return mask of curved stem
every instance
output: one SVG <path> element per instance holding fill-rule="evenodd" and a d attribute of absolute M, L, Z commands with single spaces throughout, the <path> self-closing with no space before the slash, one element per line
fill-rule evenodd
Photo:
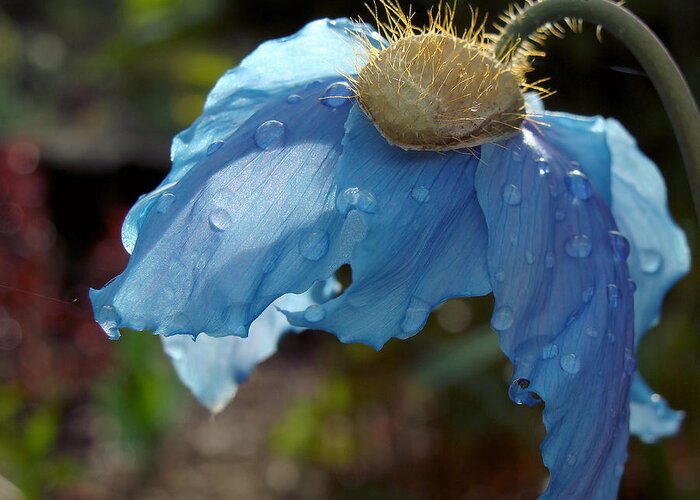
<path fill-rule="evenodd" d="M 687 173 L 695 206 L 696 214 L 700 223 L 700 116 L 696 102 L 681 72 L 663 44 L 649 28 L 631 12 L 619 5 L 608 0 L 544 0 L 526 8 L 512 21 L 506 26 L 496 48 L 496 54 L 501 57 L 514 53 L 513 49 L 546 24 L 558 22 L 568 18 L 581 19 L 601 26 L 625 44 L 636 57 L 650 78 L 661 98 L 672 125 L 681 150 Z"/>

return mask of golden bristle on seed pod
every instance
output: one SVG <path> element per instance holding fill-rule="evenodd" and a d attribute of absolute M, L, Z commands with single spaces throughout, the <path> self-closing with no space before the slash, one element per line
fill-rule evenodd
<path fill-rule="evenodd" d="M 429 24 L 421 29 L 411 24 L 412 12 L 405 13 L 395 0 L 380 0 L 387 19 L 382 21 L 375 5 L 373 13 L 379 31 L 388 43 L 379 48 L 363 35 L 358 35 L 364 54 L 359 54 L 356 74 L 348 76 L 360 106 L 389 143 L 407 150 L 445 151 L 472 147 L 517 135 L 526 116 L 523 91 L 533 87 L 526 84 L 524 76 L 529 69 L 526 54 L 510 55 L 499 60 L 495 57 L 492 43 L 484 31 L 485 19 L 479 24 L 477 11 L 471 10 L 471 27 L 458 37 L 454 25 L 455 6 L 439 6 L 429 13 Z"/>

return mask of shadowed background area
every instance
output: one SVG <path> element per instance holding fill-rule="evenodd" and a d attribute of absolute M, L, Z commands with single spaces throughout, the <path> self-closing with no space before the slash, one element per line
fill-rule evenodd
<path fill-rule="evenodd" d="M 425 499 L 535 498 L 547 479 L 538 448 L 544 433 L 539 410 L 514 406 L 506 394 L 511 371 L 487 326 L 493 299 L 451 300 L 432 315 L 424 332 L 406 341 L 392 340 L 379 354 L 366 346 L 343 346 L 328 334 L 312 331 L 283 338 L 278 355 L 260 366 L 224 413 L 212 418 L 179 383 L 155 336 L 130 332 L 111 344 L 92 320 L 87 287 L 100 287 L 124 268 L 127 258 L 119 237 L 121 221 L 138 195 L 153 189 L 168 170 L 170 138 L 199 115 L 207 93 L 219 76 L 265 39 L 291 34 L 312 18 L 345 16 L 371 18 L 362 2 L 258 0 L 119 0 L 88 2 L 77 0 L 4 0 L 0 5 L 0 498 L 53 498 L 64 499 L 160 498 L 322 499 L 326 498 Z M 594 27 L 586 26 L 583 33 L 547 40 L 547 57 L 535 60 L 532 80 L 550 77 L 546 85 L 557 92 L 544 103 L 549 109 L 617 117 L 637 138 L 642 150 L 657 162 L 668 183 L 671 212 L 686 232 L 694 257 L 700 254 L 700 237 L 681 160 L 668 120 L 648 78 L 623 46 L 606 34 L 597 42 Z M 639 350 L 639 366 L 650 384 L 687 415 L 680 434 L 653 446 L 632 439 L 620 496 L 625 499 L 700 498 L 700 304 L 697 267 L 667 296 L 660 325 L 646 336 Z M 629 0 L 626 5 L 652 27 L 674 55 L 695 93 L 700 86 L 700 4 L 693 0 Z M 476 0 L 470 3 L 494 20 L 509 2 Z M 469 16 L 466 2 L 458 3 L 458 25 L 465 27 Z M 413 1 L 419 23 L 431 2 Z"/>

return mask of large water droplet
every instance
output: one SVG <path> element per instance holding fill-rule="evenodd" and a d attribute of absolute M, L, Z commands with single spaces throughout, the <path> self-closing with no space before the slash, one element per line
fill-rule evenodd
<path fill-rule="evenodd" d="M 213 154 L 217 151 L 223 146 L 224 142 L 225 141 L 213 141 L 208 147 L 206 152 L 206 156 L 209 156 Z"/>
<path fill-rule="evenodd" d="M 575 354 L 571 353 L 563 356 L 560 360 L 560 365 L 562 369 L 567 373 L 571 374 L 575 374 L 579 372 L 581 367 L 580 361 Z"/>
<path fill-rule="evenodd" d="M 568 172 L 566 180 L 567 186 L 570 192 L 577 198 L 583 200 L 588 200 L 592 195 L 592 188 L 589 180 L 583 173 L 577 170 Z"/>
<path fill-rule="evenodd" d="M 503 187 L 501 195 L 503 202 L 508 205 L 515 206 L 519 205 L 522 200 L 522 195 L 520 189 L 516 185 L 512 184 L 508 184 Z"/>
<path fill-rule="evenodd" d="M 299 250 L 302 256 L 307 259 L 313 261 L 317 261 L 326 255 L 329 245 L 329 236 L 327 232 L 322 230 L 315 230 L 307 233 L 302 237 L 299 243 Z"/>
<path fill-rule="evenodd" d="M 117 323 L 116 311 L 112 305 L 105 305 L 100 308 L 99 313 L 96 318 L 100 326 L 110 339 L 114 340 L 119 338 L 120 334 Z"/>
<path fill-rule="evenodd" d="M 306 308 L 303 315 L 305 320 L 309 322 L 317 322 L 322 320 L 325 318 L 326 314 L 325 308 L 321 305 L 314 304 Z"/>
<path fill-rule="evenodd" d="M 559 351 L 557 345 L 555 344 L 549 344 L 545 346 L 544 346 L 541 353 L 541 357 L 546 360 L 551 359 L 557 356 Z"/>
<path fill-rule="evenodd" d="M 375 197 L 371 192 L 356 187 L 352 187 L 343 191 L 336 200 L 336 207 L 340 213 L 346 214 L 352 209 L 356 209 L 366 213 L 377 213 L 377 201 Z"/>
<path fill-rule="evenodd" d="M 607 289 L 608 303 L 611 308 L 618 308 L 620 296 L 618 287 L 614 284 L 608 284 Z"/>
<path fill-rule="evenodd" d="M 222 208 L 212 210 L 209 216 L 209 224 L 212 230 L 219 232 L 225 231 L 231 225 L 232 219 L 228 211 Z"/>
<path fill-rule="evenodd" d="M 663 257 L 658 251 L 651 249 L 641 250 L 639 254 L 640 264 L 641 271 L 647 274 L 654 274 L 658 272 L 661 267 L 663 262 Z"/>
<path fill-rule="evenodd" d="M 590 256 L 592 245 L 590 238 L 584 234 L 577 234 L 568 238 L 565 243 L 565 250 L 568 255 L 575 258 L 584 258 Z"/>
<path fill-rule="evenodd" d="M 275 148 L 283 145 L 286 132 L 286 127 L 282 122 L 275 120 L 268 120 L 261 124 L 256 130 L 254 139 L 257 146 L 264 150 Z"/>
<path fill-rule="evenodd" d="M 430 198 L 430 193 L 429 189 L 423 186 L 415 186 L 411 192 L 411 196 L 416 202 L 421 203 L 427 203 Z"/>
<path fill-rule="evenodd" d="M 287 97 L 287 102 L 290 104 L 296 104 L 302 101 L 303 99 L 304 98 L 300 95 L 296 94 L 292 94 Z"/>
<path fill-rule="evenodd" d="M 505 279 L 505 274 L 503 270 L 498 270 L 494 275 L 495 280 L 500 283 L 502 283 Z"/>
<path fill-rule="evenodd" d="M 511 327 L 514 321 L 514 316 L 513 312 L 511 308 L 507 306 L 503 306 L 496 309 L 493 314 L 491 320 L 491 325 L 494 330 L 499 331 L 504 331 Z"/>
<path fill-rule="evenodd" d="M 532 406 L 538 403 L 539 401 L 533 397 L 529 389 L 531 382 L 525 378 L 520 378 L 513 381 L 509 388 L 509 397 L 514 403 L 520 405 L 525 404 L 529 406 Z"/>
<path fill-rule="evenodd" d="M 608 235 L 609 234 L 614 257 L 619 261 L 624 262 L 626 261 L 629 255 L 630 251 L 630 245 L 627 239 L 620 233 L 616 231 L 609 231 Z"/>
<path fill-rule="evenodd" d="M 421 299 L 412 296 L 402 322 L 401 325 L 401 330 L 405 333 L 411 334 L 417 332 L 423 325 L 427 318 L 430 311 L 430 305 Z"/>
<path fill-rule="evenodd" d="M 158 213 L 165 213 L 175 200 L 175 195 L 171 193 L 163 193 L 159 198 L 156 203 L 155 208 Z"/>
<path fill-rule="evenodd" d="M 345 105 L 350 104 L 355 95 L 354 91 L 350 85 L 346 82 L 342 81 L 331 84 L 326 90 L 321 100 L 322 103 L 327 106 L 333 108 L 338 108 Z"/>

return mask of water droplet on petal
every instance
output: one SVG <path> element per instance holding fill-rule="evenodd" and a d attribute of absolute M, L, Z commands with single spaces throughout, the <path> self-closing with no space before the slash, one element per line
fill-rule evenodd
<path fill-rule="evenodd" d="M 430 198 L 430 193 L 429 189 L 423 186 L 415 186 L 411 192 L 411 196 L 416 202 L 421 203 L 427 203 Z"/>
<path fill-rule="evenodd" d="M 657 250 L 650 249 L 640 251 L 639 255 L 640 263 L 640 267 L 642 271 L 647 274 L 654 274 L 659 271 L 663 263 L 663 259 L 661 255 Z"/>
<path fill-rule="evenodd" d="M 598 336 L 598 332 L 596 328 L 589 326 L 584 331 L 584 333 L 588 336 L 592 338 L 596 338 Z"/>
<path fill-rule="evenodd" d="M 287 102 L 290 104 L 296 104 L 302 101 L 303 99 L 304 98 L 300 95 L 296 94 L 292 94 L 287 97 Z"/>
<path fill-rule="evenodd" d="M 635 281 L 630 278 L 628 278 L 628 288 L 631 293 L 634 293 L 637 289 L 637 285 Z"/>
<path fill-rule="evenodd" d="M 209 224 L 212 230 L 219 232 L 225 231 L 231 225 L 232 219 L 228 211 L 224 209 L 220 208 L 212 211 L 209 216 Z"/>
<path fill-rule="evenodd" d="M 422 327 L 430 312 L 430 305 L 421 299 L 412 296 L 402 322 L 401 325 L 401 330 L 405 333 L 411 334 L 417 332 Z"/>
<path fill-rule="evenodd" d="M 268 120 L 261 124 L 256 130 L 254 139 L 257 146 L 264 150 L 275 148 L 283 145 L 286 132 L 286 127 L 282 122 L 275 120 Z"/>
<path fill-rule="evenodd" d="M 116 312 L 113 306 L 105 305 L 100 308 L 97 320 L 100 326 L 111 340 L 118 339 L 120 336 L 119 330 L 117 324 Z"/>
<path fill-rule="evenodd" d="M 533 252 L 528 250 L 528 251 L 525 252 L 525 259 L 527 264 L 533 264 L 534 262 L 534 256 Z"/>
<path fill-rule="evenodd" d="M 225 141 L 216 141 L 211 143 L 208 147 L 206 152 L 206 156 L 209 156 L 213 154 L 217 151 L 223 146 L 224 142 Z"/>
<path fill-rule="evenodd" d="M 546 359 L 544 360 L 555 358 L 558 354 L 558 346 L 554 344 L 549 344 L 545 346 L 544 346 L 542 350 L 541 355 L 542 359 Z"/>
<path fill-rule="evenodd" d="M 595 288 L 593 287 L 589 287 L 582 292 L 582 299 L 584 303 L 589 303 L 591 300 L 595 292 Z"/>
<path fill-rule="evenodd" d="M 568 453 L 566 459 L 566 464 L 570 466 L 571 466 L 575 465 L 577 459 L 575 454 L 571 453 Z"/>
<path fill-rule="evenodd" d="M 167 212 L 168 208 L 171 206 L 175 199 L 175 195 L 171 193 L 163 193 L 158 199 L 155 206 L 156 211 L 161 214 Z"/>
<path fill-rule="evenodd" d="M 577 234 L 579 235 L 574 235 L 568 238 L 565 243 L 565 250 L 568 255 L 575 258 L 584 258 L 590 256 L 592 245 L 590 238 L 584 234 Z"/>
<path fill-rule="evenodd" d="M 516 185 L 512 184 L 508 184 L 503 187 L 501 195 L 503 202 L 508 205 L 515 206 L 519 205 L 522 201 L 522 197 L 520 189 Z"/>
<path fill-rule="evenodd" d="M 538 402 L 527 389 L 530 387 L 530 380 L 524 378 L 520 378 L 513 381 L 509 388 L 509 397 L 514 403 L 520 405 L 525 404 L 532 406 Z"/>
<path fill-rule="evenodd" d="M 325 91 L 321 101 L 324 105 L 333 108 L 338 108 L 351 103 L 351 102 L 355 95 L 354 91 L 350 85 L 346 82 L 342 81 L 331 84 Z"/>
<path fill-rule="evenodd" d="M 371 192 L 356 187 L 352 187 L 343 191 L 336 200 L 336 207 L 340 213 L 346 214 L 352 209 L 356 209 L 365 213 L 377 213 L 377 200 Z"/>
<path fill-rule="evenodd" d="M 507 306 L 503 306 L 496 309 L 493 314 L 491 320 L 491 325 L 494 330 L 499 331 L 504 331 L 511 327 L 514 321 L 514 316 L 513 312 L 511 308 Z"/>
<path fill-rule="evenodd" d="M 497 282 L 501 283 L 503 282 L 505 278 L 505 274 L 503 270 L 499 270 L 495 273 L 494 277 Z"/>
<path fill-rule="evenodd" d="M 325 308 L 321 305 L 314 304 L 306 308 L 303 315 L 305 320 L 309 322 L 316 322 L 320 321 L 324 319 L 326 314 Z"/>
<path fill-rule="evenodd" d="M 315 230 L 307 233 L 302 237 L 299 243 L 299 251 L 303 257 L 311 261 L 317 261 L 324 257 L 328 251 L 329 243 L 329 236 L 327 232 L 322 230 Z"/>
<path fill-rule="evenodd" d="M 609 231 L 608 234 L 609 234 L 614 257 L 619 261 L 624 262 L 626 261 L 629 255 L 630 251 L 630 245 L 627 239 L 620 233 L 616 231 Z"/>
<path fill-rule="evenodd" d="M 620 296 L 618 287 L 614 284 L 608 284 L 607 289 L 608 303 L 611 308 L 617 308 L 619 304 L 619 300 Z"/>
<path fill-rule="evenodd" d="M 509 237 L 511 245 L 516 246 L 518 242 L 518 235 L 515 233 L 511 233 L 510 238 Z"/>
<path fill-rule="evenodd" d="M 545 267 L 550 269 L 554 267 L 555 261 L 555 257 L 553 253 L 554 252 L 548 251 L 545 256 Z"/>
<path fill-rule="evenodd" d="M 571 353 L 563 356 L 560 360 L 560 365 L 562 369 L 567 373 L 571 374 L 575 374 L 579 372 L 581 367 L 580 365 L 580 361 L 575 354 Z"/>
<path fill-rule="evenodd" d="M 561 209 L 557 209 L 555 212 L 555 219 L 558 221 L 562 221 L 565 219 L 566 215 L 566 214 L 565 210 Z"/>
<path fill-rule="evenodd" d="M 569 171 L 566 178 L 567 186 L 572 195 L 581 200 L 588 200 L 592 195 L 592 188 L 589 180 L 583 173 L 577 170 Z"/>
<path fill-rule="evenodd" d="M 545 175 L 549 173 L 550 171 L 550 166 L 548 162 L 543 158 L 539 158 L 535 163 L 535 165 L 538 169 L 538 173 L 541 175 Z"/>

